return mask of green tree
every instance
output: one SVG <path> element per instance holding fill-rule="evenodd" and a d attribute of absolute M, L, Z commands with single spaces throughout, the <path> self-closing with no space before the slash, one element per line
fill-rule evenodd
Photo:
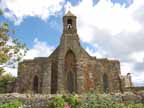
<path fill-rule="evenodd" d="M 14 68 L 17 62 L 18 63 L 20 61 L 25 54 L 27 50 L 24 44 L 23 44 L 16 38 L 15 38 L 14 34 L 15 36 L 15 30 L 11 30 L 9 29 L 9 25 L 5 22 L 0 22 L 0 76 L 5 72 L 4 68 L 7 67 Z M 0 9 L 0 14 L 2 17 L 2 13 L 3 13 Z"/>
<path fill-rule="evenodd" d="M 15 82 L 16 81 L 16 77 L 12 76 L 12 75 L 8 73 L 6 74 L 1 76 L 0 79 L 0 93 L 5 93 L 9 91 L 7 90 L 12 91 L 12 88 L 11 88 Z"/>

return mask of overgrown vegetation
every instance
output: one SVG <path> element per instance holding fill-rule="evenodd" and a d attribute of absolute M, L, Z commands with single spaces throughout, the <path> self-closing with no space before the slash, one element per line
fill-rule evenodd
<path fill-rule="evenodd" d="M 2 75 L 0 78 L 0 93 L 5 93 L 10 92 L 12 91 L 8 91 L 8 89 L 11 90 L 13 89 L 11 88 L 15 82 L 16 81 L 16 77 L 15 77 L 10 74 L 4 74 L 6 75 Z"/>
<path fill-rule="evenodd" d="M 144 103 L 138 103 L 132 102 L 134 103 L 128 102 L 126 103 L 122 101 L 123 102 L 117 102 L 112 99 L 112 96 L 108 95 L 98 95 L 94 93 L 87 93 L 89 94 L 84 94 L 86 95 L 82 96 L 84 98 L 81 98 L 81 107 L 79 108 L 144 108 Z"/>
<path fill-rule="evenodd" d="M 66 107 L 69 108 L 67 107 L 72 108 L 79 108 L 80 104 L 79 100 L 78 99 L 78 98 L 73 95 L 66 95 L 68 96 L 65 95 L 63 96 L 55 96 L 51 98 L 48 102 L 48 108 L 62 108 Z"/>
<path fill-rule="evenodd" d="M 48 103 L 48 108 L 63 108 L 67 105 L 70 107 L 65 107 L 68 108 L 144 108 L 144 103 L 127 102 L 126 103 L 124 102 L 117 102 L 113 100 L 112 101 L 112 96 L 104 95 L 98 95 L 94 93 L 86 93 L 88 94 L 84 94 L 79 97 L 79 98 L 73 95 L 69 96 L 55 96 L 50 99 Z"/>
<path fill-rule="evenodd" d="M 21 101 L 17 100 L 13 101 L 4 103 L 0 103 L 0 108 L 18 108 L 22 107 L 23 103 Z"/>

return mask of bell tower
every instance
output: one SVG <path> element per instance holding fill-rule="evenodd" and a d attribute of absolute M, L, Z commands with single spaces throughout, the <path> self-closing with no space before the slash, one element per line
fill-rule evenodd
<path fill-rule="evenodd" d="M 73 15 L 69 10 L 68 13 L 63 16 L 63 33 L 76 33 L 77 32 L 76 23 L 76 17 L 77 16 Z"/>
<path fill-rule="evenodd" d="M 70 48 L 76 44 L 80 46 L 79 37 L 77 33 L 76 18 L 76 16 L 69 11 L 63 16 L 63 31 L 61 39 L 60 46 L 64 46 L 63 45 L 69 49 Z"/>

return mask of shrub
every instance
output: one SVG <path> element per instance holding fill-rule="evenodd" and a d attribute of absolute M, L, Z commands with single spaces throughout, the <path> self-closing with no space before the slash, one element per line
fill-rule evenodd
<path fill-rule="evenodd" d="M 72 108 L 79 108 L 78 105 L 79 107 L 80 103 L 77 98 L 73 95 L 64 95 L 62 96 L 55 96 L 51 98 L 48 102 L 48 107 L 51 108 L 64 108 L 65 105 L 70 105 L 71 107 Z"/>
<path fill-rule="evenodd" d="M 89 93 L 84 95 L 83 95 L 81 99 L 83 100 L 81 100 L 81 104 L 80 108 L 144 108 L 144 104 L 140 103 L 122 103 L 114 101 L 113 101 L 111 96 L 109 95 L 98 95 L 94 93 Z"/>
<path fill-rule="evenodd" d="M 22 107 L 23 103 L 21 101 L 17 100 L 13 101 L 4 103 L 0 103 L 0 108 L 18 108 Z"/>
<path fill-rule="evenodd" d="M 48 103 L 48 107 L 51 108 L 64 108 L 65 101 L 64 100 L 61 96 L 55 96 L 51 98 Z"/>
<path fill-rule="evenodd" d="M 68 103 L 71 107 L 72 108 L 78 108 L 79 104 L 80 106 L 80 100 L 79 102 L 78 98 L 74 95 L 67 96 L 69 95 L 65 96 L 62 96 L 66 103 Z"/>
<path fill-rule="evenodd" d="M 99 95 L 101 94 L 91 93 L 85 93 L 87 94 L 79 95 L 78 97 L 75 95 L 68 95 L 58 96 L 54 96 L 50 99 L 48 101 L 48 108 L 64 108 L 66 106 L 70 106 L 70 108 L 144 108 L 144 103 L 131 102 L 127 102 L 117 101 L 118 100 L 114 98 L 120 98 L 122 95 L 119 94 L 119 96 L 115 95 L 103 94 Z"/>
<path fill-rule="evenodd" d="M 110 98 L 106 98 L 98 95 L 96 94 L 89 93 L 85 95 L 84 96 L 82 99 L 82 103 L 81 108 L 115 108 L 115 103 L 113 101 L 112 102 Z"/>
<path fill-rule="evenodd" d="M 129 108 L 144 108 L 144 104 L 140 103 L 129 103 L 124 105 L 126 106 L 124 107 Z"/>
<path fill-rule="evenodd" d="M 70 95 L 56 96 L 52 97 L 48 102 L 48 108 L 64 108 L 65 104 L 66 105 L 72 106 L 69 108 L 144 108 L 144 104 L 142 103 L 123 103 L 112 100 L 112 96 L 110 95 L 100 95 L 93 93 L 90 93 L 86 94 L 80 96 L 82 97 L 79 98 L 74 95 Z M 4 108 L 6 108 L 5 106 Z M 15 106 L 14 108 L 16 108 Z"/>
<path fill-rule="evenodd" d="M 1 76 L 0 77 L 0 93 L 4 93 L 8 92 L 8 86 L 11 87 L 9 86 L 13 84 L 14 82 L 15 84 L 16 78 L 17 77 L 15 77 L 10 74 L 6 74 Z M 9 89 L 10 89 L 11 88 L 9 88 Z"/>

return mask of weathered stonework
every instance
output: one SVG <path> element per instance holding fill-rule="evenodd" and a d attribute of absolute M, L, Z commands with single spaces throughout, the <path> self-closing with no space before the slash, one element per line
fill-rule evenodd
<path fill-rule="evenodd" d="M 65 92 L 66 93 L 71 93 L 73 92 L 80 93 L 92 90 L 96 91 L 99 93 L 121 92 L 123 89 L 122 81 L 119 76 L 120 74 L 120 62 L 116 60 L 100 59 L 91 56 L 81 47 L 78 34 L 77 33 L 76 20 L 76 16 L 75 16 L 70 12 L 68 12 L 63 18 L 63 35 L 62 33 L 60 44 L 55 50 L 49 57 L 36 58 L 33 60 L 26 60 L 22 62 L 19 64 L 18 79 L 16 85 L 16 92 L 24 93 L 29 92 L 48 94 L 52 93 L 52 94 Z"/>

